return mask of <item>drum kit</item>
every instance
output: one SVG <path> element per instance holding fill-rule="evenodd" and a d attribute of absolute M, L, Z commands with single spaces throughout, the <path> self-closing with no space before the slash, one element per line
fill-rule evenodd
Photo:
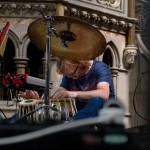
<path fill-rule="evenodd" d="M 62 58 L 76 60 L 90 60 L 94 59 L 105 51 L 106 47 L 106 41 L 102 33 L 96 29 L 96 28 L 85 22 L 71 17 L 61 16 L 44 16 L 41 11 L 43 18 L 37 19 L 30 24 L 28 28 L 28 35 L 32 43 L 38 47 L 41 51 L 46 51 L 46 60 L 45 85 L 45 100 L 27 100 L 23 101 L 18 104 L 19 112 L 19 117 L 26 117 L 30 120 L 33 120 L 37 122 L 46 119 L 62 120 L 66 121 L 76 113 L 77 111 L 74 99 L 64 98 L 66 99 L 49 99 L 50 90 L 49 89 L 50 67 L 50 57 L 51 55 Z M 45 104 L 44 106 L 43 108 L 43 104 Z"/>

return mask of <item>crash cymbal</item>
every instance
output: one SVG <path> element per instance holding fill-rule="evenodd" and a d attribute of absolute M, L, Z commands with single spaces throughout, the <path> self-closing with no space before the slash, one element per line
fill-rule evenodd
<path fill-rule="evenodd" d="M 82 21 L 70 17 L 60 16 L 54 16 L 54 20 L 51 23 L 52 27 L 57 31 L 55 32 L 51 32 L 51 36 L 50 49 L 50 53 L 55 56 L 68 59 L 81 60 L 87 60 L 96 58 L 98 56 L 104 52 L 106 48 L 106 41 L 104 37 L 100 31 L 88 24 Z M 40 49 L 44 51 L 46 50 L 46 21 L 43 17 L 34 21 L 29 25 L 28 30 L 28 35 L 32 43 L 38 47 Z M 60 43 L 60 39 L 64 41 L 68 41 L 67 47 L 63 47 L 61 41 Z"/>

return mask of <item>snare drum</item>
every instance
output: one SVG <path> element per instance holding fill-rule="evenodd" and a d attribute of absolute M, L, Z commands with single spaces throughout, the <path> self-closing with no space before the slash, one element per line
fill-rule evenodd
<path fill-rule="evenodd" d="M 18 105 L 19 117 L 21 117 L 31 112 L 36 109 L 37 104 L 35 100 L 29 99 L 31 100 L 24 100 L 18 103 Z M 33 121 L 32 122 L 36 120 L 36 114 L 34 113 L 31 115 L 27 116 L 27 120 L 29 121 Z"/>
<path fill-rule="evenodd" d="M 50 99 L 49 104 L 50 106 L 49 111 L 50 119 L 54 120 L 67 121 L 74 116 L 77 111 L 77 109 L 75 104 L 75 100 L 70 98 L 63 98 L 59 99 Z M 41 120 L 44 120 L 45 117 L 44 113 L 45 115 L 45 111 L 46 110 L 42 109 L 38 111 L 39 115 L 39 119 Z M 37 105 L 39 105 L 44 104 L 44 100 L 37 100 L 36 103 L 37 101 Z"/>

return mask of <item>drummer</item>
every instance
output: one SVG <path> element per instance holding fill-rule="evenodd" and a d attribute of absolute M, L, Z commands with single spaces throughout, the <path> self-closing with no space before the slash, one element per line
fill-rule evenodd
<path fill-rule="evenodd" d="M 63 75 L 63 77 L 59 87 L 58 88 L 54 93 L 52 96 L 53 99 L 57 98 L 71 98 L 75 99 L 78 112 L 74 115 L 72 119 L 75 120 L 87 118 L 94 117 L 98 116 L 99 111 L 103 106 L 105 102 L 113 98 L 114 98 L 114 88 L 113 84 L 111 71 L 108 65 L 103 62 L 96 60 L 83 60 L 79 61 L 75 60 L 70 60 L 58 58 L 57 63 L 57 71 L 58 73 Z M 17 95 L 26 99 L 39 99 L 39 95 L 36 91 L 26 90 L 26 92 L 21 92 Z"/>

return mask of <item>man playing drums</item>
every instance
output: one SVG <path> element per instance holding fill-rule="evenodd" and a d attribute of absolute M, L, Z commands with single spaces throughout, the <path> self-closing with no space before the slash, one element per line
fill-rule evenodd
<path fill-rule="evenodd" d="M 71 98 L 75 99 L 76 105 L 78 112 L 74 115 L 72 119 L 75 120 L 87 118 L 94 117 L 98 116 L 99 111 L 103 106 L 106 101 L 112 98 L 114 98 L 114 89 L 111 72 L 108 65 L 100 61 L 94 60 L 83 60 L 79 61 L 75 60 L 70 60 L 58 58 L 57 63 L 57 71 L 59 74 L 63 74 L 63 77 L 59 87 L 54 93 L 51 97 L 55 99 L 64 98 Z M 26 90 L 25 92 L 21 92 L 17 95 L 26 99 L 39 99 L 39 95 L 36 91 Z"/>

